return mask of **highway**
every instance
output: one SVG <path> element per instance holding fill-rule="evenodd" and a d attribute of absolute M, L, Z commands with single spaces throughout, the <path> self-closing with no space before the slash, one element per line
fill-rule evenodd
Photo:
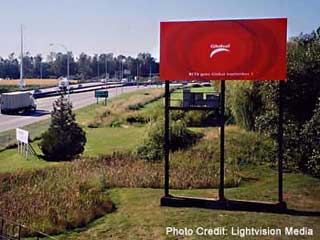
<path fill-rule="evenodd" d="M 20 127 L 42 120 L 49 118 L 52 110 L 52 105 L 55 99 L 59 98 L 57 96 L 55 97 L 41 98 L 36 100 L 37 106 L 37 111 L 26 114 L 20 115 L 6 115 L 0 114 L 0 132 L 1 132 Z M 96 98 L 94 96 L 94 91 L 89 91 L 91 92 L 87 92 L 72 94 L 70 95 L 70 99 L 73 105 L 73 109 L 78 109 L 92 104 L 96 102 Z M 120 87 L 108 89 L 109 93 L 109 99 L 114 97 L 122 93 L 134 91 L 138 89 L 137 86 L 128 86 L 124 87 Z M 140 86 L 139 89 L 142 89 L 146 87 Z"/>

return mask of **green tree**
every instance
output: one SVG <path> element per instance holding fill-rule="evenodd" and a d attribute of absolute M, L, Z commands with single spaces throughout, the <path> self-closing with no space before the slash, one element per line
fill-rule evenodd
<path fill-rule="evenodd" d="M 261 96 L 259 89 L 260 85 L 260 82 L 246 81 L 234 81 L 227 84 L 227 106 L 230 110 L 235 119 L 236 123 L 243 128 L 248 130 L 252 130 L 254 129 L 256 117 L 261 114 L 262 101 Z"/>
<path fill-rule="evenodd" d="M 319 152 L 314 143 L 310 149 L 309 139 L 315 139 L 317 138 L 304 137 L 314 130 L 309 127 L 307 131 L 305 126 L 310 126 L 309 121 L 317 122 L 314 117 L 317 102 L 320 95 L 320 29 L 309 34 L 303 34 L 288 41 L 287 64 L 287 80 L 283 84 L 284 127 L 284 145 L 286 166 L 298 168 L 305 172 L 313 173 L 312 168 L 317 164 L 309 164 L 311 158 L 316 159 Z M 257 129 L 270 135 L 276 137 L 277 130 L 278 114 L 279 84 L 272 81 L 267 81 L 260 85 L 260 93 L 262 97 L 263 103 L 261 114 L 257 118 L 255 124 Z M 314 129 L 316 124 L 312 124 Z"/>
<path fill-rule="evenodd" d="M 314 111 L 314 114 L 310 121 L 307 122 L 304 126 L 301 135 L 301 139 L 302 137 L 304 143 L 302 146 L 303 151 L 302 152 L 303 156 L 302 159 L 307 159 L 307 161 L 303 161 L 301 165 L 301 169 L 302 168 L 307 172 L 317 177 L 320 177 L 320 121 L 320 98 L 317 106 Z"/>
<path fill-rule="evenodd" d="M 42 140 L 40 143 L 40 147 L 45 155 L 45 159 L 52 161 L 57 161 L 70 160 L 77 156 L 83 152 L 86 141 L 86 137 L 85 133 L 78 125 L 75 120 L 75 115 L 72 111 L 72 105 L 63 93 L 53 104 L 53 110 L 51 114 L 51 123 L 49 128 L 42 136 Z"/>

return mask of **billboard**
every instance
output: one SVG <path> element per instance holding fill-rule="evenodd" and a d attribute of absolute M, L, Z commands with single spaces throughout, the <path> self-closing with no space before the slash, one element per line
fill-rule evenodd
<path fill-rule="evenodd" d="M 286 80 L 286 64 L 287 18 L 274 18 L 272 19 L 219 20 L 210 21 L 160 22 L 160 79 L 163 80 Z"/>

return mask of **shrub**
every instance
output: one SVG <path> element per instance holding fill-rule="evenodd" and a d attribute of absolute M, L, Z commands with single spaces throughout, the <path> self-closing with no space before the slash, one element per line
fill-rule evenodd
<path fill-rule="evenodd" d="M 314 114 L 310 121 L 309 121 L 304 125 L 301 138 L 302 138 L 305 144 L 303 144 L 302 149 L 303 149 L 302 156 L 303 154 L 302 159 L 307 159 L 307 161 L 303 161 L 303 166 L 302 164 L 303 169 L 307 171 L 309 173 L 315 176 L 320 177 L 320 152 L 319 148 L 320 144 L 320 98 L 319 101 L 314 111 Z"/>
<path fill-rule="evenodd" d="M 142 103 L 138 103 L 138 104 L 129 105 L 128 108 L 130 110 L 141 110 L 139 109 L 143 108 L 144 105 Z"/>
<path fill-rule="evenodd" d="M 274 164 L 276 159 L 276 145 L 274 141 L 270 137 L 260 134 L 253 132 L 242 131 L 236 130 L 229 130 L 226 134 L 226 147 L 225 145 L 226 153 L 226 159 L 230 162 L 236 165 L 243 166 L 252 164 L 257 165 L 267 162 Z"/>
<path fill-rule="evenodd" d="M 256 117 L 260 114 L 262 104 L 258 86 L 260 84 L 250 81 L 236 81 L 228 84 L 228 88 L 232 88 L 227 91 L 228 102 L 227 103 L 235 120 L 238 125 L 247 130 L 253 130 L 255 125 L 255 121 Z"/>
<path fill-rule="evenodd" d="M 70 160 L 80 154 L 84 151 L 84 146 L 86 142 L 86 138 L 85 133 L 78 125 L 75 120 L 75 115 L 72 111 L 72 105 L 66 97 L 62 94 L 53 104 L 53 111 L 51 114 L 51 122 L 48 130 L 42 135 L 42 139 L 40 143 L 40 147 L 44 155 L 45 159 L 50 161 L 63 160 Z"/>
<path fill-rule="evenodd" d="M 143 159 L 151 161 L 163 159 L 164 131 L 164 125 L 163 120 L 159 119 L 156 123 L 150 123 L 147 131 L 147 135 L 144 140 L 142 145 L 138 147 L 137 152 L 139 156 Z M 181 120 L 175 121 L 170 121 L 170 142 L 171 152 L 176 150 L 185 148 L 195 143 L 201 136 L 201 135 L 190 130 L 186 126 L 185 122 Z"/>
<path fill-rule="evenodd" d="M 126 119 L 126 121 L 130 124 L 138 123 L 143 124 L 147 123 L 151 120 L 148 118 L 147 118 L 141 114 L 136 114 L 132 115 L 129 115 Z"/>

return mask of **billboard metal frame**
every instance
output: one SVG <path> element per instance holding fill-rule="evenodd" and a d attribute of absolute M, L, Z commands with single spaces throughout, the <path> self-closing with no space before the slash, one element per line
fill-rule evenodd
<path fill-rule="evenodd" d="M 219 195 L 218 199 L 199 198 L 174 196 L 170 194 L 169 182 L 170 174 L 170 140 L 169 136 L 170 134 L 169 129 L 170 101 L 170 81 L 165 81 L 165 116 L 164 123 L 165 127 L 164 138 L 164 171 L 165 175 L 164 184 L 164 195 L 161 199 L 160 206 L 179 207 L 196 207 L 214 209 L 249 211 L 269 212 L 278 213 L 283 213 L 287 212 L 287 205 L 283 198 L 283 98 L 282 93 L 283 81 L 279 81 L 279 94 L 278 105 L 279 109 L 278 126 L 278 134 L 277 138 L 278 144 L 278 202 L 265 202 L 245 200 L 235 200 L 227 199 L 224 192 L 225 186 L 224 182 L 225 166 L 225 121 L 224 117 L 225 109 L 225 80 L 221 80 L 220 107 L 219 125 L 220 129 L 220 172 Z"/>

